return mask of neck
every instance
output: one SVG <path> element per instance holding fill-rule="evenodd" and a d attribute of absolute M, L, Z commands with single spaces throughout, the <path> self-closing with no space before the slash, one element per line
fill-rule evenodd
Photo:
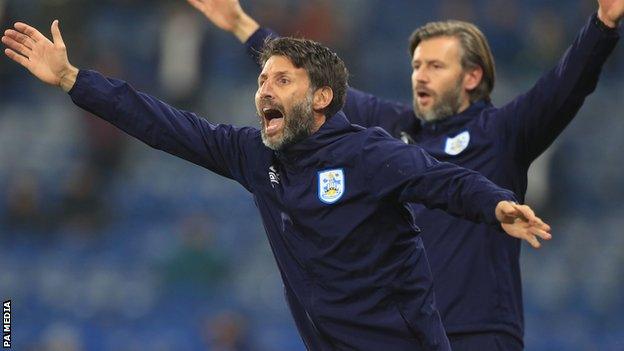
<path fill-rule="evenodd" d="M 317 113 L 315 110 L 314 115 L 314 126 L 313 133 L 317 132 L 326 121 L 326 117 L 324 114 L 320 113 Z"/>
<path fill-rule="evenodd" d="M 463 112 L 469 108 L 471 104 L 469 99 L 465 98 L 467 99 L 464 99 L 459 108 L 457 114 L 458 112 L 458 114 Z"/>

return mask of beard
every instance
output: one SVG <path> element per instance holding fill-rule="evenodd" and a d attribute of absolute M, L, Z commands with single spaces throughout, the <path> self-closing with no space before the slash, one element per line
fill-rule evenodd
<path fill-rule="evenodd" d="M 463 89 L 461 75 L 455 85 L 438 95 L 431 91 L 433 98 L 438 97 L 429 110 L 422 109 L 418 104 L 416 94 L 414 97 L 413 102 L 414 112 L 418 118 L 426 122 L 430 122 L 442 120 L 458 113 L 462 105 L 462 93 Z"/>
<path fill-rule="evenodd" d="M 276 136 L 271 139 L 266 135 L 265 128 L 266 121 L 258 109 L 257 112 L 260 120 L 261 130 L 261 137 L 264 145 L 273 150 L 278 151 L 282 150 L 303 140 L 313 134 L 315 125 L 314 112 L 312 105 L 313 95 L 308 92 L 305 99 L 294 104 L 290 111 L 285 111 L 283 105 L 276 103 L 270 107 L 283 112 L 283 127 L 281 135 Z"/>

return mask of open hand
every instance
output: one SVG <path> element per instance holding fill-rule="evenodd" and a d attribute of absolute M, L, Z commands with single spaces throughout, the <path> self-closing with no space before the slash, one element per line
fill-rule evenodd
<path fill-rule="evenodd" d="M 240 19 L 244 13 L 238 0 L 187 0 L 187 2 L 201 12 L 214 24 L 218 27 L 226 31 L 232 32 Z"/>
<path fill-rule="evenodd" d="M 501 226 L 505 232 L 511 236 L 527 241 L 535 248 L 539 248 L 541 245 L 537 238 L 549 240 L 553 237 L 550 233 L 550 226 L 537 217 L 529 206 L 516 204 L 508 201 L 500 201 L 496 208 L 496 217 L 501 222 Z"/>
<path fill-rule="evenodd" d="M 259 27 L 258 23 L 246 14 L 243 10 L 238 0 L 187 0 L 187 2 L 201 12 L 209 20 L 218 27 L 223 30 L 233 33 L 241 42 L 245 42 Z"/>
<path fill-rule="evenodd" d="M 44 82 L 56 86 L 60 86 L 67 92 L 73 85 L 71 78 L 75 81 L 75 74 L 77 74 L 77 69 L 70 64 L 67 55 L 67 50 L 61 35 L 58 20 L 54 20 L 51 25 L 51 29 L 53 41 L 51 41 L 36 29 L 24 23 L 18 22 L 14 24 L 14 29 L 6 29 L 1 39 L 3 44 L 7 46 L 4 52 L 7 56 L 27 69 L 35 76 Z"/>

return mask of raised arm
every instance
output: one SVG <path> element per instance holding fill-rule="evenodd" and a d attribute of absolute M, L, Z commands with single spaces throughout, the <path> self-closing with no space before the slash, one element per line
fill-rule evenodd
<path fill-rule="evenodd" d="M 48 84 L 59 87 L 70 95 L 73 101 L 79 106 L 113 124 L 124 131 L 151 146 L 207 168 L 221 175 L 236 180 L 251 191 L 246 171 L 247 154 L 254 147 L 248 143 L 258 136 L 257 130 L 249 128 L 239 129 L 225 125 L 213 125 L 192 113 L 178 110 L 155 98 L 135 90 L 127 83 L 119 80 L 106 78 L 94 71 L 79 70 L 69 62 L 66 49 L 59 29 L 58 20 L 52 23 L 53 42 L 49 40 L 35 28 L 23 23 L 15 23 L 15 29 L 6 30 L 2 42 L 8 47 L 5 51 L 6 55 L 26 68 L 36 77 Z"/>
<path fill-rule="evenodd" d="M 586 97 L 594 91 L 602 68 L 605 61 L 617 43 L 619 35 L 615 28 L 624 13 L 624 0 L 600 0 L 598 14 L 591 17 L 555 67 L 549 71 L 527 92 L 501 108 L 498 120 L 503 123 L 506 134 L 514 147 L 514 153 L 528 164 L 541 154 L 555 139 L 571 121 L 582 105 Z"/>
<path fill-rule="evenodd" d="M 550 239 L 550 227 L 540 220 L 528 206 L 516 204 L 513 193 L 497 186 L 479 173 L 449 163 L 439 162 L 418 146 L 403 144 L 378 129 L 370 132 L 370 137 L 364 145 L 363 152 L 367 166 L 370 186 L 378 197 L 377 201 L 419 202 L 429 208 L 438 208 L 457 216 L 476 221 L 500 225 L 507 234 L 527 241 L 534 247 L 539 247 L 538 238 Z"/>
<path fill-rule="evenodd" d="M 267 39 L 271 37 L 279 37 L 280 35 L 271 29 L 263 27 L 243 10 L 238 0 L 187 0 L 190 4 L 203 14 L 209 21 L 219 28 L 233 34 L 240 41 L 245 44 L 249 56 L 255 63 L 259 65 L 259 55 Z M 412 123 L 415 119 L 412 106 L 379 98 L 375 96 L 349 87 L 343 110 L 350 122 L 366 127 L 379 126 L 386 130 L 394 136 L 399 137 L 400 130 L 404 130 L 402 122 Z"/>

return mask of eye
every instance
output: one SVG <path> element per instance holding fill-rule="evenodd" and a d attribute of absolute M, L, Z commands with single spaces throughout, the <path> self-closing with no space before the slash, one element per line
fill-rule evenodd
<path fill-rule="evenodd" d="M 434 69 L 439 69 L 443 68 L 443 65 L 439 63 L 435 63 L 432 65 Z"/>
<path fill-rule="evenodd" d="M 278 79 L 278 82 L 282 85 L 288 84 L 290 81 L 290 80 L 284 77 Z"/>

